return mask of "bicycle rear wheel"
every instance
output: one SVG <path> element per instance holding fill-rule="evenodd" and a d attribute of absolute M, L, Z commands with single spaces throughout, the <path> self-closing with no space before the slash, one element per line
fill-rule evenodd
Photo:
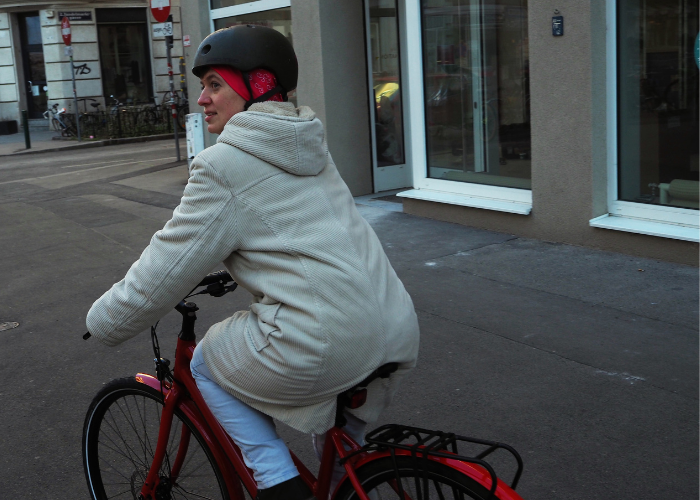
<path fill-rule="evenodd" d="M 404 456 L 397 456 L 396 461 L 398 472 L 398 479 L 391 457 L 382 458 L 368 463 L 357 470 L 358 478 L 371 500 L 401 499 L 424 500 L 471 499 L 482 500 L 488 498 L 488 490 L 475 480 L 446 465 L 432 461 L 427 461 L 426 476 L 423 470 L 423 461 Z M 332 500 L 358 500 L 358 496 L 349 480 L 346 480 Z M 399 479 L 404 494 L 402 498 L 398 485 Z M 494 496 L 494 500 L 499 498 Z"/>
<path fill-rule="evenodd" d="M 162 393 L 131 378 L 121 378 L 113 381 L 104 387 L 93 400 L 85 419 L 83 434 L 83 460 L 86 477 L 91 496 L 94 500 L 103 500 L 115 498 L 138 499 L 152 462 L 157 441 L 163 402 Z M 229 496 L 221 473 L 210 451 L 196 428 L 180 411 L 176 409 L 172 424 L 166 455 L 159 474 L 162 487 L 156 492 L 159 499 L 182 499 L 199 498 L 228 500 Z M 186 447 L 187 453 L 177 478 L 172 479 L 171 470 L 182 442 L 187 440 L 187 436 L 191 436 Z"/>

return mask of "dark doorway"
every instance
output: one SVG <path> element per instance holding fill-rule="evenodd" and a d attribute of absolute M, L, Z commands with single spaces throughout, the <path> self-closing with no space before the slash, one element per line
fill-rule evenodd
<path fill-rule="evenodd" d="M 39 13 L 35 12 L 17 14 L 20 31 L 20 38 L 22 58 L 24 73 L 24 83 L 27 94 L 27 104 L 29 118 L 41 118 L 43 113 L 47 108 L 47 86 Z"/>
<path fill-rule="evenodd" d="M 143 8 L 108 8 L 96 10 L 97 25 L 102 74 L 103 93 L 107 103 L 113 102 L 112 96 L 122 102 L 129 104 L 151 102 L 153 97 L 148 33 L 147 10 Z"/>

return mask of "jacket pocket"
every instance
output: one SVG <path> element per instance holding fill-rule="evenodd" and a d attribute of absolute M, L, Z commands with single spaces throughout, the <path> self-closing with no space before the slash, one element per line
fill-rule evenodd
<path fill-rule="evenodd" d="M 276 315 L 282 303 L 265 304 L 264 301 L 251 304 L 251 311 L 257 318 L 257 328 L 253 327 L 249 329 L 251 340 L 256 350 L 259 352 L 270 344 L 270 336 L 280 337 L 280 330 L 276 323 Z"/>

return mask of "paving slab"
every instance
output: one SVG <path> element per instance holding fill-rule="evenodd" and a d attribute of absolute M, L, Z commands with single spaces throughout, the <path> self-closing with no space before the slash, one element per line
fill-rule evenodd
<path fill-rule="evenodd" d="M 427 266 L 423 269 L 396 270 L 412 296 L 421 298 L 415 306 L 423 311 L 549 352 L 599 370 L 601 375 L 624 380 L 631 384 L 644 382 L 692 397 L 698 395 L 698 344 L 697 329 L 666 323 L 618 310 L 594 305 L 559 295 L 534 290 L 458 272 L 451 268 Z"/>
<path fill-rule="evenodd" d="M 113 182 L 116 184 L 127 186 L 143 190 L 153 191 L 171 195 L 181 197 L 189 176 L 187 168 L 184 164 L 170 169 L 133 177 L 124 180 Z"/>
<path fill-rule="evenodd" d="M 634 313 L 643 316 L 677 323 L 692 328 L 698 325 L 699 284 L 697 268 L 648 259 L 560 244 L 556 244 L 530 239 L 518 238 L 493 247 L 462 250 L 454 254 L 435 260 L 436 264 L 443 265 L 482 277 L 561 295 Z"/>

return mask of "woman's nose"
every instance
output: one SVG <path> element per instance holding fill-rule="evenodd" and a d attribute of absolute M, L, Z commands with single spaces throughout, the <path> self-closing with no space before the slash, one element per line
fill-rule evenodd
<path fill-rule="evenodd" d="M 198 99 L 197 104 L 201 106 L 205 106 L 207 104 L 211 103 L 211 99 L 210 98 L 207 94 L 205 89 L 203 89 Z"/>

